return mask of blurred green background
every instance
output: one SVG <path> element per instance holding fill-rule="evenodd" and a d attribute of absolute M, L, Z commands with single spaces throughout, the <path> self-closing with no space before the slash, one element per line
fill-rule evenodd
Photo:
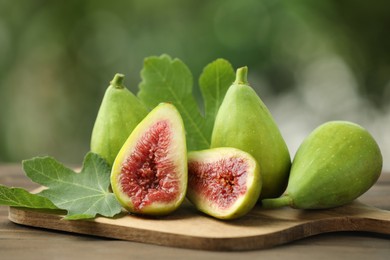
<path fill-rule="evenodd" d="M 389 169 L 390 145 L 390 9 L 390 1 L 341 0 L 218 0 L 210 1 L 188 0 L 110 1 L 94 0 L 84 1 L 76 0 L 58 1 L 40 0 L 30 1 L 14 0 L 0 0 L 0 162 L 16 162 L 39 155 L 51 155 L 65 163 L 81 163 L 83 156 L 89 149 L 90 136 L 96 114 L 105 90 L 114 74 L 120 72 L 126 75 L 125 85 L 133 91 L 137 91 L 143 59 L 148 56 L 166 53 L 185 62 L 194 73 L 194 86 L 204 66 L 217 58 L 224 58 L 230 61 L 235 68 L 245 65 L 249 66 L 249 80 L 273 114 L 280 127 L 292 154 L 306 135 L 322 122 L 338 119 L 349 120 L 361 124 L 372 133 L 380 145 L 384 155 L 385 169 Z"/>

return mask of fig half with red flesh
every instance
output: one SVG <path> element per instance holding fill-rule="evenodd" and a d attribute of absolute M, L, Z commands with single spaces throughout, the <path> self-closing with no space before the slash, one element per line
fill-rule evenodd
<path fill-rule="evenodd" d="M 130 135 L 119 152 L 113 164 L 111 175 L 111 183 L 113 191 L 121 205 L 127 210 L 132 213 L 148 215 L 166 215 L 177 209 L 185 198 L 188 174 L 187 169 L 187 154 L 185 134 L 182 118 L 177 110 L 172 104 L 166 103 L 161 103 L 148 114 L 137 126 Z"/>
<path fill-rule="evenodd" d="M 262 188 L 259 167 L 256 161 L 250 154 L 235 148 L 215 148 L 206 150 L 190 152 L 188 155 L 188 189 L 187 196 L 190 201 L 195 205 L 197 209 L 213 217 L 220 219 L 233 219 L 241 217 L 249 212 L 255 205 L 259 197 Z"/>

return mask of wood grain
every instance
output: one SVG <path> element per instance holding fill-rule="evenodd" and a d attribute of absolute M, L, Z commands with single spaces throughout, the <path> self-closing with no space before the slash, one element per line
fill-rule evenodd
<path fill-rule="evenodd" d="M 390 253 L 390 235 L 368 232 L 332 232 L 311 236 L 278 246 L 261 250 L 251 250 L 236 252 L 197 250 L 173 247 L 161 246 L 145 243 L 141 243 L 95 236 L 84 235 L 77 233 L 59 231 L 16 224 L 8 220 L 9 208 L 4 206 L 0 206 L 0 259 L 14 260 L 12 259 L 92 259 L 96 260 L 103 259 L 150 259 L 169 260 L 176 259 L 197 260 L 202 259 L 225 260 L 265 259 L 269 260 L 278 259 L 300 260 L 322 259 L 387 260 Z M 373 187 L 359 198 L 360 202 L 385 210 L 390 210 L 390 173 L 384 173 Z M 29 190 L 36 189 L 38 185 L 30 181 L 25 175 L 20 164 L 4 164 L 0 165 L 0 183 L 7 186 L 22 187 Z"/>
<path fill-rule="evenodd" d="M 174 247 L 220 251 L 224 249 L 228 251 L 262 249 L 286 243 L 306 237 L 328 232 L 345 231 L 360 231 L 390 234 L 390 211 L 382 210 L 356 202 L 345 206 L 327 210 L 314 210 L 308 211 L 286 208 L 267 210 L 257 207 L 243 218 L 231 221 L 216 220 L 198 212 L 186 201 L 177 212 L 162 218 L 148 218 L 124 213 L 113 219 L 101 217 L 87 221 L 72 221 L 62 220 L 62 215 L 45 211 L 10 208 L 9 219 L 16 223 L 31 226 L 110 238 Z"/>

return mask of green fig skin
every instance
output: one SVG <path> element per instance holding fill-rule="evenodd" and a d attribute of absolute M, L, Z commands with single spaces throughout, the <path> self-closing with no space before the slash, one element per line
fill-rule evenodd
<path fill-rule="evenodd" d="M 187 197 L 192 204 L 200 211 L 208 215 L 218 219 L 228 220 L 240 218 L 248 213 L 257 203 L 262 187 L 260 169 L 255 159 L 249 154 L 236 148 L 226 147 L 215 148 L 197 151 L 192 151 L 188 153 L 188 162 L 189 176 Z M 192 165 L 197 164 L 204 165 L 206 164 L 215 165 L 215 169 L 220 169 L 221 165 L 217 164 L 225 159 L 227 160 L 238 159 L 245 163 L 245 183 L 242 179 L 238 180 L 237 173 L 233 171 L 243 170 L 236 163 L 235 169 L 231 169 L 229 176 L 235 176 L 236 185 L 245 185 L 245 194 L 238 195 L 240 188 L 235 188 L 234 196 L 237 196 L 234 202 L 228 207 L 222 207 L 217 203 L 223 203 L 217 199 L 215 194 L 208 196 L 203 194 L 192 186 L 192 180 L 203 181 L 203 189 L 209 189 L 205 186 L 220 184 L 221 186 L 216 188 L 218 194 L 224 194 L 226 187 L 229 193 L 229 187 L 222 186 L 233 179 L 225 176 L 226 172 L 213 171 L 208 173 L 202 172 L 203 175 L 209 175 L 202 179 L 192 176 Z M 220 199 L 227 199 L 222 195 Z M 212 180 L 208 178 L 212 175 Z M 228 195 L 230 199 L 233 195 Z"/>
<path fill-rule="evenodd" d="M 175 106 L 169 103 L 160 103 L 139 123 L 128 137 L 118 154 L 111 169 L 110 183 L 114 194 L 119 202 L 128 212 L 141 215 L 158 216 L 167 215 L 176 210 L 182 203 L 185 198 L 187 187 L 188 177 L 186 140 L 184 126 L 181 116 Z M 132 185 L 133 188 L 138 187 L 134 191 L 135 195 L 130 195 L 124 189 L 122 178 L 126 178 L 123 172 L 126 161 L 133 156 L 142 160 L 140 161 L 133 161 L 134 165 L 138 165 L 136 170 L 130 173 L 132 177 L 139 181 L 127 180 L 125 185 Z M 161 122 L 167 122 L 169 130 L 168 135 L 166 131 L 164 136 L 155 137 L 148 131 Z M 148 151 L 141 151 L 136 149 L 141 146 L 146 146 Z M 145 179 L 153 180 L 156 186 L 151 186 L 150 182 L 145 181 Z M 144 190 L 148 191 L 142 196 L 136 194 Z M 137 206 L 137 199 L 141 199 L 145 204 L 141 203 Z M 169 136 L 167 140 L 160 141 L 167 136 Z M 145 171 L 149 177 L 144 178 Z M 152 143 L 157 140 L 163 143 Z M 148 139 L 151 135 L 153 139 Z M 156 159 L 160 156 L 161 160 Z M 161 146 L 165 146 L 166 150 Z M 170 197 L 167 201 L 166 197 Z M 154 149 L 154 152 L 149 152 Z M 169 169 L 167 172 L 167 165 Z"/>
<path fill-rule="evenodd" d="M 298 149 L 294 158 L 289 179 L 288 186 L 285 193 L 282 197 L 274 199 L 263 200 L 263 207 L 268 208 L 273 208 L 285 206 L 289 206 L 300 209 L 323 209 L 341 206 L 351 202 L 368 190 L 378 179 L 382 170 L 382 156 L 379 146 L 369 132 L 357 124 L 345 121 L 330 121 L 318 127 L 306 138 Z"/>
<path fill-rule="evenodd" d="M 262 176 L 262 189 L 260 199 L 277 197 L 281 195 L 285 189 L 287 184 L 291 162 L 289 151 L 277 125 L 267 107 L 256 93 L 248 84 L 246 79 L 247 75 L 247 67 L 242 67 L 237 70 L 236 81 L 229 88 L 226 94 L 217 114 L 212 134 L 211 143 L 211 148 L 220 147 L 234 147 L 249 153 L 256 159 L 260 167 L 260 171 Z"/>
<path fill-rule="evenodd" d="M 124 75 L 122 74 L 116 74 L 106 90 L 96 118 L 92 132 L 90 147 L 91 151 L 96 153 L 103 157 L 110 165 L 112 165 L 119 151 L 129 135 L 137 125 L 148 113 L 148 111 L 144 105 L 140 103 L 136 96 L 132 93 L 123 85 Z"/>

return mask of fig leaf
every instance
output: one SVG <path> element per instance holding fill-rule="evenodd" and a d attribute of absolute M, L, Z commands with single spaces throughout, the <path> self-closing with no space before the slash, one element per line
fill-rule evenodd
<path fill-rule="evenodd" d="M 21 188 L 7 187 L 0 184 L 0 205 L 18 207 L 28 208 L 43 209 L 57 209 L 57 207 L 48 199 L 39 195 L 29 193 L 29 192 Z"/>
<path fill-rule="evenodd" d="M 199 81 L 200 87 L 203 97 L 205 108 L 205 116 L 203 116 L 193 93 L 193 75 L 187 66 L 178 58 L 172 59 L 169 55 L 164 54 L 158 57 L 156 56 L 147 57 L 144 61 L 144 66 L 141 72 L 142 81 L 139 85 L 139 91 L 137 95 L 141 101 L 150 108 L 153 108 L 160 103 L 165 102 L 172 103 L 179 111 L 183 119 L 186 131 L 186 137 L 188 150 L 199 150 L 209 148 L 212 129 L 216 113 L 227 89 L 234 79 L 235 75 L 234 71 L 229 63 L 222 59 L 218 59 L 205 67 Z"/>
<path fill-rule="evenodd" d="M 94 218 L 97 214 L 108 217 L 111 217 L 121 212 L 121 207 L 114 194 L 109 191 L 110 179 L 110 167 L 105 160 L 95 153 L 89 152 L 85 157 L 81 171 L 77 173 L 63 165 L 51 157 L 36 157 L 32 159 L 23 161 L 23 168 L 27 176 L 33 181 L 48 188 L 38 194 L 48 199 L 56 206 L 60 209 L 67 210 L 68 213 L 65 219 L 83 219 Z"/>
<path fill-rule="evenodd" d="M 231 64 L 227 60 L 219 58 L 209 64 L 204 68 L 202 73 L 199 79 L 199 85 L 202 95 L 204 101 L 205 113 L 205 130 L 208 140 L 211 140 L 212 129 L 213 129 L 215 119 L 220 106 L 229 87 L 235 79 L 235 72 Z"/>

